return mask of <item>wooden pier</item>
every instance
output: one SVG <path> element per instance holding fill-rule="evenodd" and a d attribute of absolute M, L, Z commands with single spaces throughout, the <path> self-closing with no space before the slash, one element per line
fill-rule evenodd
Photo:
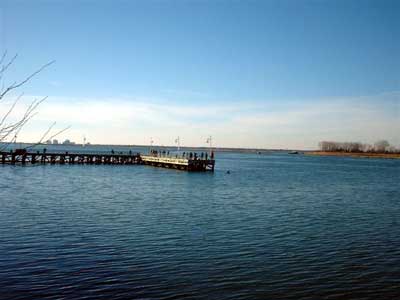
<path fill-rule="evenodd" d="M 143 155 L 139 153 L 131 154 L 133 153 L 120 153 L 102 154 L 72 153 L 66 152 L 62 153 L 30 152 L 23 149 L 16 149 L 18 150 L 7 152 L 0 152 L 0 164 L 9 164 L 14 165 L 19 164 L 23 165 L 30 164 L 49 164 L 53 165 L 58 164 L 62 165 L 66 164 L 95 165 L 139 165 L 141 164 L 173 169 L 191 171 L 214 171 L 215 159 L 188 158 L 184 158 L 165 156 Z"/>
<path fill-rule="evenodd" d="M 215 161 L 214 159 L 203 159 L 197 158 L 195 159 L 171 157 L 166 157 L 160 156 L 162 157 L 147 155 L 141 155 L 141 163 L 158 167 L 171 168 L 182 170 L 191 171 L 214 171 Z"/>
<path fill-rule="evenodd" d="M 0 152 L 1 164 L 46 164 L 116 164 L 120 165 L 127 164 L 140 164 L 140 154 L 133 154 L 129 155 L 119 154 L 95 154 L 73 153 L 63 152 L 65 153 L 48 153 L 16 151 L 12 152 Z"/>

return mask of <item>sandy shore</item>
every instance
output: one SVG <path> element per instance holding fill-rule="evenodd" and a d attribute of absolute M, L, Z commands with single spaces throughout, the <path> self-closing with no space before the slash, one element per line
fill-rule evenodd
<path fill-rule="evenodd" d="M 313 151 L 309 152 L 305 152 L 304 154 L 309 155 L 332 156 L 343 156 L 352 157 L 373 158 L 385 158 L 396 159 L 400 159 L 400 153 L 362 153 L 364 152 L 357 153 L 337 152 L 314 151 Z"/>

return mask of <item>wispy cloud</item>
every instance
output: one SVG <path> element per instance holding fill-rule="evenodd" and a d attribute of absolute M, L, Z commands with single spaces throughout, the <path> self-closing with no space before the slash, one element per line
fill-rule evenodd
<path fill-rule="evenodd" d="M 124 98 L 107 98 L 103 99 L 52 97 L 40 108 L 40 112 L 33 123 L 21 134 L 21 139 L 34 140 L 39 135 L 38 131 L 52 121 L 56 121 L 62 126 L 71 125 L 72 129 L 61 137 L 79 140 L 85 134 L 93 143 L 109 143 L 142 144 L 149 142 L 151 136 L 157 144 L 171 145 L 176 136 L 180 135 L 185 145 L 204 145 L 206 136 L 213 135 L 217 145 L 235 147 L 296 148 L 315 148 L 320 140 L 341 140 L 370 142 L 384 138 L 399 146 L 400 118 L 400 92 L 364 97 L 347 97 L 333 99 L 274 102 L 221 102 L 211 105 L 198 105 L 177 103 L 161 104 L 156 101 Z M 29 102 L 32 97 L 25 97 L 25 101 Z"/>

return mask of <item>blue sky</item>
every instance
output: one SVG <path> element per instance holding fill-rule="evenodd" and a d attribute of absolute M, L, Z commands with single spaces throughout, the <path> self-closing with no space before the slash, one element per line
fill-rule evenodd
<path fill-rule="evenodd" d="M 396 1 L 97 1 L 4 1 L 0 1 L 0 50 L 19 54 L 18 60 L 6 79 L 12 81 L 25 76 L 46 62 L 55 59 L 57 63 L 42 73 L 24 88 L 27 103 L 32 96 L 48 95 L 49 99 L 41 108 L 40 113 L 25 131 L 22 138 L 33 141 L 52 119 L 60 126 L 73 125 L 61 138 L 81 139 L 84 134 L 93 143 L 145 144 L 152 138 L 158 144 L 172 144 L 178 134 L 186 145 L 204 145 L 206 135 L 213 135 L 216 145 L 238 147 L 312 148 L 322 139 L 350 140 L 370 142 L 383 138 L 400 145 L 400 106 L 400 3 Z"/>

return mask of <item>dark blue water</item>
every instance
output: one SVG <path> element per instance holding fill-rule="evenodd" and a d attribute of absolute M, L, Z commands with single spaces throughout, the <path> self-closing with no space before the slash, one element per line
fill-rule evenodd
<path fill-rule="evenodd" d="M 266 155 L 222 153 L 217 156 L 216 173 L 192 173 L 142 166 L 0 166 L 0 299 L 400 299 L 400 160 L 361 159 L 277 154 Z"/>

